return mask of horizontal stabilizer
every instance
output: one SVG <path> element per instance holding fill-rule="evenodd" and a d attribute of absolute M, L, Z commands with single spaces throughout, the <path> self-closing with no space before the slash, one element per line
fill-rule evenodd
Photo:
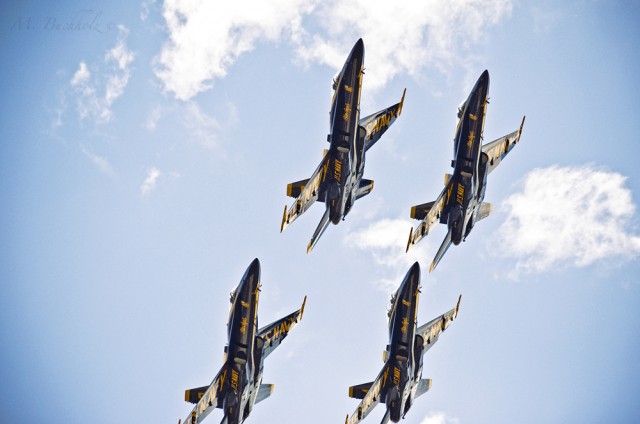
<path fill-rule="evenodd" d="M 419 220 L 423 220 L 429 212 L 433 206 L 435 202 L 431 201 L 433 202 L 428 202 L 423 204 L 412 206 L 411 211 L 411 215 L 410 213 L 411 218 Z"/>
<path fill-rule="evenodd" d="M 273 393 L 274 385 L 272 384 L 261 384 L 258 390 L 258 392 L 256 396 L 255 403 L 256 404 L 263 400 L 267 398 Z"/>
<path fill-rule="evenodd" d="M 482 202 L 479 209 L 476 220 L 476 222 L 481 220 L 489 216 L 492 211 L 492 204 L 487 202 Z"/>
<path fill-rule="evenodd" d="M 361 198 L 369 194 L 372 190 L 374 186 L 374 180 L 362 179 L 361 180 L 357 189 L 355 198 L 356 200 Z"/>
<path fill-rule="evenodd" d="M 295 182 L 291 183 L 287 185 L 287 196 L 291 197 L 296 198 L 300 195 L 301 192 L 307 184 L 309 180 L 310 179 L 305 179 Z"/>
<path fill-rule="evenodd" d="M 374 382 L 368 382 L 370 383 L 366 383 L 353 386 L 349 387 L 349 397 L 359 399 L 363 399 L 368 392 L 371 387 L 373 383 Z"/>
<path fill-rule="evenodd" d="M 417 398 L 427 392 L 432 386 L 432 380 L 430 379 L 420 379 L 417 386 L 416 393 L 415 397 Z"/>
<path fill-rule="evenodd" d="M 204 387 L 189 389 L 190 390 L 185 390 L 185 401 L 196 404 L 202 397 L 206 391 L 209 387 L 210 386 L 204 386 Z"/>

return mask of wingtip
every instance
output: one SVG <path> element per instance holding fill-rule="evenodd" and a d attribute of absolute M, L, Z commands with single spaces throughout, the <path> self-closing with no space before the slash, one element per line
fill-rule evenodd
<path fill-rule="evenodd" d="M 280 232 L 281 233 L 282 233 L 286 225 L 285 226 L 286 222 L 287 210 L 287 205 L 284 206 L 284 211 L 281 223 Z"/>
<path fill-rule="evenodd" d="M 457 318 L 457 316 L 461 300 L 461 295 L 460 293 L 455 309 L 454 318 Z"/>
<path fill-rule="evenodd" d="M 347 413 L 345 420 L 345 424 L 348 424 L 349 415 Z"/>
<path fill-rule="evenodd" d="M 435 259 L 433 262 L 432 260 L 429 271 L 430 273 L 435 269 L 436 265 Z"/>
<path fill-rule="evenodd" d="M 308 244 L 306 251 L 307 254 L 309 254 L 309 253 L 312 249 L 313 247 L 312 242 L 311 240 Z"/>
<path fill-rule="evenodd" d="M 299 315 L 298 320 L 299 321 L 301 320 L 303 316 L 306 303 L 307 297 L 305 294 L 303 301 L 302 306 L 301 306 Z"/>
<path fill-rule="evenodd" d="M 411 227 L 410 230 L 406 248 L 405 253 L 407 253 L 412 243 L 413 239 L 413 227 Z"/>
<path fill-rule="evenodd" d="M 523 116 L 520 127 L 518 133 L 518 139 L 519 141 L 522 132 L 526 117 L 526 116 L 527 115 Z"/>
<path fill-rule="evenodd" d="M 405 99 L 406 92 L 406 88 L 404 88 L 403 92 L 399 105 L 397 116 L 400 116 L 403 108 L 403 104 Z"/>

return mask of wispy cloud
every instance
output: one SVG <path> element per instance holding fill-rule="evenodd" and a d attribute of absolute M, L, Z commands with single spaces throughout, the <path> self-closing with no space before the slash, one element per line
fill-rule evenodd
<path fill-rule="evenodd" d="M 428 415 L 422 420 L 421 424 L 459 424 L 460 421 L 456 418 L 450 417 L 444 412 L 433 412 Z"/>
<path fill-rule="evenodd" d="M 124 26 L 119 26 L 119 35 L 115 46 L 105 53 L 103 60 L 108 69 L 108 73 L 102 78 L 93 74 L 85 61 L 81 61 L 76 71 L 70 81 L 70 85 L 76 94 L 77 110 L 81 119 L 91 117 L 97 123 L 108 123 L 112 117 L 111 105 L 123 94 L 131 75 L 130 66 L 134 59 L 134 54 L 128 50 L 125 42 L 128 31 Z"/>
<path fill-rule="evenodd" d="M 148 169 L 147 175 L 145 179 L 140 187 L 140 191 L 142 195 L 148 195 L 151 191 L 155 189 L 158 179 L 162 174 L 160 170 L 154 167 Z"/>
<path fill-rule="evenodd" d="M 219 149 L 220 143 L 217 134 L 220 130 L 221 126 L 217 120 L 203 111 L 197 103 L 190 101 L 184 107 L 182 115 L 183 124 L 189 131 L 194 139 L 202 146 L 208 149 Z"/>
<path fill-rule="evenodd" d="M 145 128 L 150 131 L 154 131 L 156 128 L 158 123 L 162 117 L 165 112 L 161 106 L 155 106 L 149 113 L 145 122 Z"/>
<path fill-rule="evenodd" d="M 155 8 L 156 0 L 143 0 L 140 6 L 140 18 L 143 22 L 146 21 L 150 14 L 152 8 Z"/>
<path fill-rule="evenodd" d="M 579 167 L 552 167 L 532 170 L 525 178 L 523 190 L 507 198 L 501 207 L 508 214 L 497 235 L 502 255 L 517 258 L 516 267 L 511 276 L 517 277 L 519 271 L 540 272 L 556 266 L 570 266 L 583 267 L 606 258 L 632 259 L 640 255 L 640 237 L 629 223 L 635 212 L 630 190 L 624 187 L 626 176 L 613 172 L 608 172 L 590 165 Z"/>
<path fill-rule="evenodd" d="M 413 226 L 409 220 L 401 219 L 382 219 L 374 222 L 365 228 L 353 231 L 347 234 L 344 240 L 347 245 L 371 253 L 376 264 L 384 270 L 381 277 L 376 283 L 380 289 L 387 291 L 397 288 L 403 277 L 413 263 L 417 261 L 422 264 L 426 263 L 427 257 L 427 243 L 415 246 L 407 254 L 405 252 L 409 229 Z"/>
<path fill-rule="evenodd" d="M 178 99 L 187 100 L 198 94 L 211 88 L 215 79 L 224 77 L 239 56 L 255 48 L 258 43 L 285 41 L 294 44 L 296 60 L 302 64 L 321 63 L 340 69 L 350 48 L 358 38 L 363 37 L 367 48 L 367 87 L 371 90 L 379 89 L 398 74 L 405 73 L 415 77 L 426 66 L 446 73 L 454 67 L 467 65 L 473 56 L 474 47 L 483 42 L 489 28 L 498 24 L 511 14 L 512 0 L 430 0 L 426 1 L 402 0 L 391 5 L 387 0 L 336 0 L 325 2 L 317 0 L 250 0 L 220 3 L 203 0 L 164 0 L 163 15 L 170 35 L 158 57 L 155 71 L 165 90 L 174 94 Z"/>
<path fill-rule="evenodd" d="M 340 68 L 349 49 L 358 38 L 362 37 L 365 41 L 367 74 L 366 81 L 368 91 L 379 89 L 398 74 L 405 73 L 414 77 L 427 65 L 445 73 L 455 66 L 465 65 L 471 56 L 472 48 L 484 40 L 488 28 L 497 24 L 510 15 L 512 7 L 510 0 L 462 0 L 458 1 L 440 0 L 423 1 L 403 0 L 396 2 L 391 7 L 387 0 L 335 0 L 322 4 L 314 15 L 324 33 L 308 34 L 298 50 L 298 57 L 305 63 L 313 62 L 327 64 L 336 69 Z"/>
<path fill-rule="evenodd" d="M 214 79 L 224 77 L 229 67 L 244 53 L 253 49 L 258 41 L 279 41 L 284 33 L 292 34 L 300 31 L 302 16 L 310 10 L 311 0 L 251 0 L 227 2 L 213 2 L 206 0 L 165 0 L 163 7 L 163 14 L 169 33 L 169 39 L 163 47 L 157 61 L 156 74 L 163 84 L 165 90 L 173 93 L 178 99 L 187 100 L 211 87 Z"/>
<path fill-rule="evenodd" d="M 107 159 L 96 154 L 87 149 L 84 145 L 80 145 L 80 148 L 83 154 L 102 172 L 112 177 L 114 174 L 113 168 L 110 163 Z"/>

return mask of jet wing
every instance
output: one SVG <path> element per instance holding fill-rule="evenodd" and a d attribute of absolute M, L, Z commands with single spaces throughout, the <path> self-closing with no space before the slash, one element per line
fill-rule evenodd
<path fill-rule="evenodd" d="M 436 342 L 441 333 L 446 329 L 457 316 L 461 298 L 460 294 L 457 304 L 454 308 L 442 315 L 419 327 L 416 334 L 420 335 L 424 339 L 423 352 L 426 353 Z"/>
<path fill-rule="evenodd" d="M 295 202 L 289 209 L 285 206 L 280 230 L 281 232 L 291 223 L 306 211 L 318 198 L 321 184 L 325 179 L 330 158 L 330 155 L 325 155 L 320 164 L 304 186 L 297 197 Z"/>
<path fill-rule="evenodd" d="M 224 366 L 217 374 L 205 392 L 201 396 L 188 416 L 183 422 L 186 423 L 199 423 L 213 410 L 223 403 L 221 395 L 227 376 L 228 367 Z M 185 391 L 185 400 L 190 402 L 190 390 Z"/>
<path fill-rule="evenodd" d="M 519 129 L 509 134 L 482 146 L 482 152 L 487 155 L 487 173 L 489 173 L 499 165 L 501 161 L 513 148 L 519 141 L 525 120 L 524 116 Z"/>
<path fill-rule="evenodd" d="M 263 351 L 263 358 L 265 358 L 280 345 L 289 332 L 302 318 L 306 301 L 306 295 L 300 309 L 266 326 L 258 330 L 258 336 L 264 340 Z"/>
<path fill-rule="evenodd" d="M 414 229 L 412 227 L 407 244 L 406 251 L 408 251 L 411 246 L 415 244 L 428 234 L 431 228 L 440 221 L 441 214 L 451 195 L 453 188 L 453 179 L 449 179 L 443 190 L 435 201 L 412 208 L 411 217 L 414 218 L 417 216 L 424 216 L 420 225 Z M 428 210 L 418 211 L 416 208 L 423 206 L 427 207 L 428 204 Z"/>
<path fill-rule="evenodd" d="M 365 151 L 372 147 L 381 137 L 384 132 L 389 128 L 401 113 L 406 92 L 406 88 L 399 103 L 363 118 L 359 122 L 359 126 L 363 127 L 366 132 L 364 140 L 365 142 Z"/>
<path fill-rule="evenodd" d="M 364 397 L 357 408 L 351 416 L 346 416 L 345 424 L 356 424 L 364 420 L 369 413 L 380 403 L 381 399 L 380 393 L 386 382 L 389 372 L 389 367 L 386 363 L 384 367 L 376 379 L 372 384 L 369 390 Z"/>

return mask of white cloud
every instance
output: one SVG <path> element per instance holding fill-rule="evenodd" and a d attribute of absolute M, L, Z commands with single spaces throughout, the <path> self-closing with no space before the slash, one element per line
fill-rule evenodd
<path fill-rule="evenodd" d="M 454 67 L 466 66 L 472 54 L 472 48 L 483 41 L 487 29 L 510 15 L 512 7 L 511 0 L 401 0 L 391 4 L 386 0 L 335 0 L 322 4 L 315 15 L 325 34 L 306 34 L 296 54 L 304 63 L 315 62 L 326 64 L 336 69 L 340 69 L 350 48 L 360 36 L 365 42 L 366 85 L 368 90 L 378 90 L 399 73 L 406 73 L 414 77 L 427 65 L 445 73 Z"/>
<path fill-rule="evenodd" d="M 258 41 L 279 41 L 285 32 L 293 38 L 300 29 L 302 16 L 310 11 L 311 0 L 238 0 L 230 2 L 214 2 L 206 0 L 165 0 L 163 7 L 163 15 L 169 31 L 169 41 L 163 46 L 155 72 L 164 85 L 165 90 L 172 92 L 178 99 L 187 100 L 201 92 L 211 88 L 213 79 L 224 77 L 228 68 L 237 60 L 240 55 L 253 49 Z"/>
<path fill-rule="evenodd" d="M 97 123 L 104 123 L 109 122 L 112 116 L 111 105 L 123 94 L 131 75 L 130 66 L 134 59 L 134 55 L 126 46 L 125 41 L 128 31 L 124 26 L 119 26 L 119 37 L 115 46 L 104 54 L 104 62 L 109 68 L 110 73 L 101 80 L 94 76 L 85 62 L 81 61 L 77 70 L 70 81 L 70 84 L 77 96 L 77 109 L 81 119 L 92 117 Z M 104 94 L 99 94 L 99 91 L 104 91 Z"/>
<path fill-rule="evenodd" d="M 350 247 L 354 247 L 371 253 L 376 263 L 387 271 L 387 277 L 380 278 L 376 283 L 381 289 L 388 291 L 397 287 L 412 264 L 417 261 L 423 266 L 427 261 L 427 242 L 415 246 L 405 253 L 409 230 L 413 224 L 408 220 L 402 219 L 382 219 L 371 224 L 366 228 L 348 233 L 343 241 Z"/>
<path fill-rule="evenodd" d="M 162 175 L 161 171 L 155 167 L 151 167 L 148 171 L 147 175 L 145 179 L 140 187 L 141 194 L 146 195 L 152 191 L 156 186 L 158 178 Z"/>
<path fill-rule="evenodd" d="M 501 246 L 500 254 L 518 258 L 514 275 L 519 271 L 533 271 L 540 272 L 559 265 L 583 267 L 603 259 L 615 257 L 628 259 L 637 257 L 640 253 L 640 236 L 628 225 L 635 212 L 630 190 L 624 187 L 626 177 L 620 174 L 606 171 L 588 165 L 580 167 L 552 167 L 532 170 L 525 178 L 523 191 L 508 197 L 501 207 L 507 212 L 507 218 L 499 229 L 497 237 Z"/>
<path fill-rule="evenodd" d="M 421 424 L 459 424 L 460 421 L 456 418 L 449 417 L 443 412 L 435 412 L 428 415 L 422 420 Z"/>
<path fill-rule="evenodd" d="M 511 15 L 512 0 L 400 0 L 392 5 L 386 0 L 335 0 L 324 2 L 317 0 L 241 0 L 223 3 L 204 0 L 164 0 L 163 14 L 169 33 L 169 39 L 164 45 L 158 57 L 155 72 L 166 90 L 174 94 L 178 99 L 187 100 L 201 92 L 211 88 L 216 78 L 223 78 L 239 56 L 255 48 L 258 42 L 290 41 L 296 48 L 296 58 L 301 64 L 319 63 L 340 69 L 351 46 L 361 37 L 366 41 L 367 90 L 377 90 L 401 72 L 416 77 L 426 65 L 445 73 L 455 67 L 470 67 L 475 47 L 483 42 L 487 29 Z"/>
<path fill-rule="evenodd" d="M 110 176 L 114 175 L 113 169 L 110 163 L 107 159 L 96 154 L 90 151 L 84 146 L 80 144 L 80 149 L 85 156 L 90 159 L 93 164 L 102 172 Z"/>
<path fill-rule="evenodd" d="M 90 77 L 90 73 L 85 63 L 81 62 L 78 69 L 72 78 L 70 82 L 73 87 L 82 86 L 87 83 Z"/>

